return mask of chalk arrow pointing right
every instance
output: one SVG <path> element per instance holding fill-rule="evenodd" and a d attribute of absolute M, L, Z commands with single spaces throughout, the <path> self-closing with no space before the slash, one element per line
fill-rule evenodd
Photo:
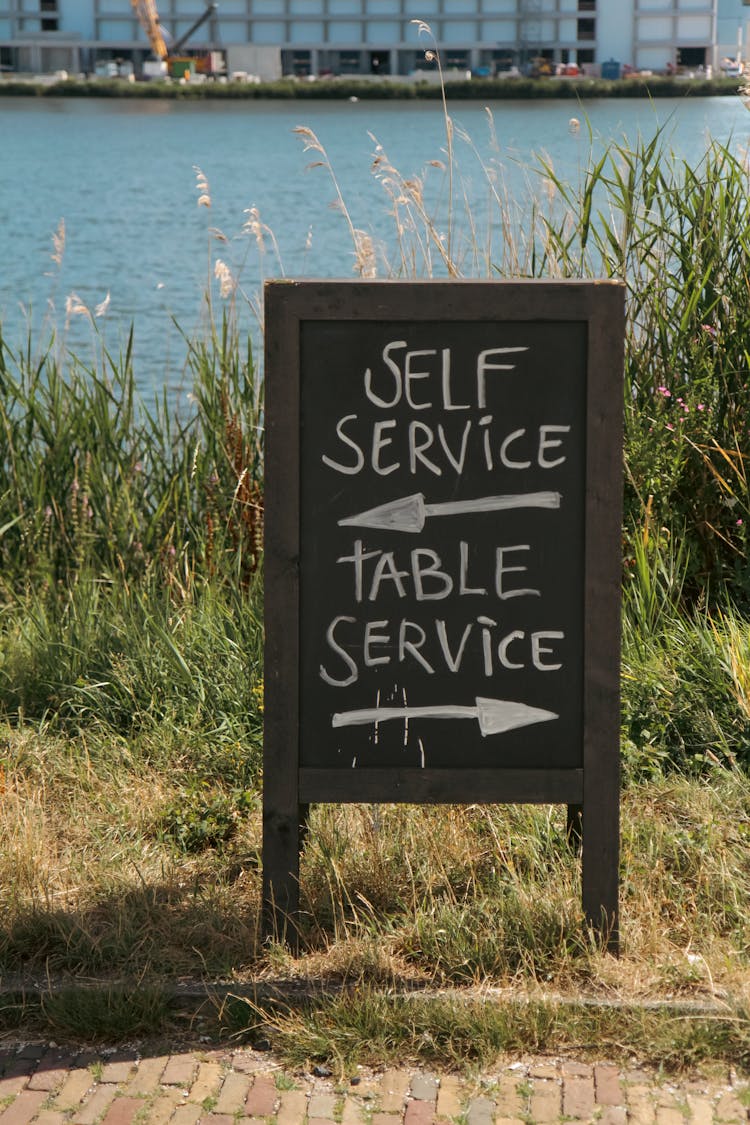
<path fill-rule="evenodd" d="M 482 736 L 500 734 L 517 728 L 558 719 L 557 713 L 529 706 L 519 702 L 477 697 L 474 706 L 447 705 L 388 707 L 367 708 L 336 713 L 332 716 L 332 727 L 373 724 L 396 719 L 422 718 L 435 719 L 477 719 Z"/>
<path fill-rule="evenodd" d="M 421 532 L 428 517 L 527 508 L 559 509 L 561 500 L 561 493 L 552 491 L 540 491 L 529 493 L 488 496 L 466 500 L 427 504 L 424 495 L 419 493 L 395 500 L 338 521 L 339 526 L 355 526 L 415 533 Z"/>

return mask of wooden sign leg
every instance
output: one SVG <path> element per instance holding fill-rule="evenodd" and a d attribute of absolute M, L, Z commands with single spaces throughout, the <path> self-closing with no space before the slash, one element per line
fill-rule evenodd
<path fill-rule="evenodd" d="M 618 907 L 619 887 L 619 811 L 616 794 L 614 804 L 606 799 L 606 794 L 599 793 L 596 798 L 584 799 L 583 812 L 582 856 L 582 903 L 587 922 L 603 936 L 608 951 L 616 955 L 619 951 L 619 911 Z"/>
<path fill-rule="evenodd" d="M 281 810 L 265 807 L 263 819 L 263 883 L 262 934 L 264 939 L 286 944 L 295 955 L 299 948 L 299 882 L 300 852 L 307 826 L 309 805 L 297 805 L 295 810 Z"/>

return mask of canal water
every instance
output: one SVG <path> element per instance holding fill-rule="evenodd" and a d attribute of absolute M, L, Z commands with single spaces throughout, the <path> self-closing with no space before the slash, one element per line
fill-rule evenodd
<path fill-rule="evenodd" d="M 392 213 L 399 179 L 423 178 L 426 205 L 444 227 L 449 184 L 443 168 L 447 136 L 439 102 L 190 102 L 147 100 L 0 98 L 0 317 L 7 342 L 21 347 L 30 330 L 35 346 L 52 334 L 87 360 L 102 342 L 116 355 L 134 325 L 136 377 L 146 396 L 166 386 L 175 395 L 184 384 L 184 333 L 191 335 L 206 325 L 206 287 L 212 286 L 215 315 L 223 304 L 215 262 L 224 263 L 224 285 L 233 287 L 242 325 L 257 332 L 254 310 L 263 276 L 352 277 L 357 266 L 347 217 L 337 199 L 342 198 L 352 225 L 372 237 L 379 277 L 400 260 L 397 233 Z M 575 182 L 594 149 L 616 139 L 632 145 L 661 128 L 665 144 L 689 162 L 698 163 L 712 139 L 744 154 L 750 132 L 750 114 L 739 97 L 706 99 L 560 101 L 476 103 L 451 105 L 458 176 L 453 186 L 456 213 L 463 213 L 464 196 L 480 219 L 474 244 L 498 246 L 500 215 L 485 212 L 492 190 L 520 203 L 545 186 L 533 169 L 542 155 L 562 178 Z M 481 274 L 488 262 L 464 259 L 466 274 Z M 305 150 L 314 138 L 294 132 L 299 126 L 311 130 L 325 151 Z M 440 273 L 439 255 L 433 246 L 434 272 Z"/>

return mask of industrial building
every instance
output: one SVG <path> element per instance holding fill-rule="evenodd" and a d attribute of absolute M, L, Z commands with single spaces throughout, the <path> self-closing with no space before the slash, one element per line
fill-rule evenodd
<path fill-rule="evenodd" d="M 716 69 L 725 57 L 743 53 L 750 0 L 222 0 L 188 44 L 190 50 L 229 53 L 247 45 L 278 50 L 282 72 L 296 75 L 345 74 L 409 75 L 424 65 L 424 48 L 430 44 L 419 36 L 414 19 L 428 22 L 438 43 L 444 68 L 495 74 L 540 59 L 595 70 L 612 60 L 638 70 Z M 4 71 L 91 73 L 103 59 L 126 59 L 139 75 L 150 54 L 149 42 L 131 0 L 0 0 L 0 65 Z M 204 0 L 149 0 L 157 9 L 164 36 L 179 41 L 204 10 Z"/>

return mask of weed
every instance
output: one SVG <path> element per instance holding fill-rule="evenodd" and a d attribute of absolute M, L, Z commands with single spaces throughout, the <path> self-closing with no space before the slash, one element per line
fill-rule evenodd
<path fill-rule="evenodd" d="M 169 1003 L 166 995 L 160 988 L 139 986 L 132 989 L 120 989 L 109 987 L 103 990 L 71 988 L 48 994 L 41 999 L 41 1012 L 48 1027 L 59 1035 L 86 1042 L 99 1041 L 122 1042 L 130 1036 L 147 1035 L 161 1031 L 169 1024 Z"/>
<path fill-rule="evenodd" d="M 285 1072 L 278 1072 L 275 1077 L 275 1086 L 277 1090 L 281 1092 L 294 1090 L 298 1088 L 298 1085 L 292 1075 Z"/>
<path fill-rule="evenodd" d="M 223 846 L 237 834 L 239 819 L 258 806 L 255 792 L 239 790 L 227 792 L 218 791 L 205 785 L 181 792 L 179 799 L 168 806 L 160 816 L 160 830 L 168 837 L 172 838 L 181 850 L 188 852 L 199 852 L 207 848 Z"/>

